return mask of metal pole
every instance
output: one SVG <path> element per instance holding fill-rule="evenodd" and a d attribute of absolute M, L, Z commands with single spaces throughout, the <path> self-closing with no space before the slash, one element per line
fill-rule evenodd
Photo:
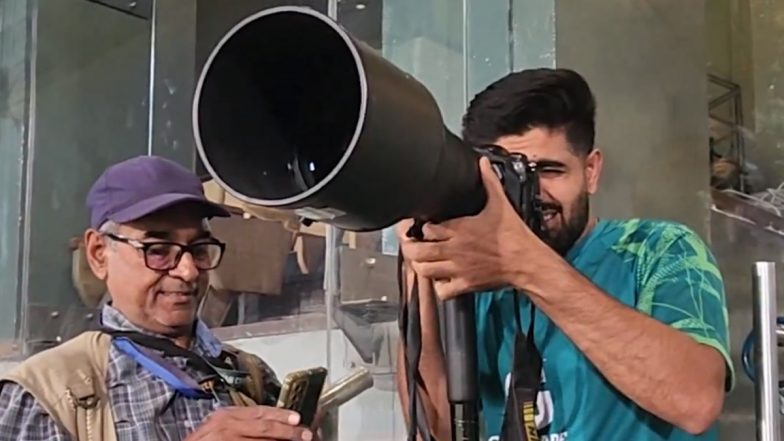
<path fill-rule="evenodd" d="M 157 0 L 153 0 L 152 9 L 152 15 L 150 22 L 149 70 L 148 99 L 148 119 L 147 156 L 153 156 L 155 103 L 155 93 L 156 61 L 157 34 L 158 30 L 157 21 L 157 11 L 158 7 Z"/>
<path fill-rule="evenodd" d="M 339 248 L 343 239 L 343 231 L 331 225 L 326 225 L 324 285 L 326 312 L 326 364 L 330 372 L 328 379 L 330 384 L 332 380 L 333 359 L 332 354 L 332 336 L 334 313 L 334 307 L 339 295 Z M 323 417 L 321 428 L 321 441 L 338 441 L 339 409 L 335 408 L 328 411 Z"/>
<path fill-rule="evenodd" d="M 754 312 L 753 316 L 754 342 L 756 417 L 756 432 L 758 441 L 780 441 L 780 436 L 778 374 L 777 323 L 777 300 L 775 263 L 771 262 L 755 262 L 753 268 L 753 290 Z"/>

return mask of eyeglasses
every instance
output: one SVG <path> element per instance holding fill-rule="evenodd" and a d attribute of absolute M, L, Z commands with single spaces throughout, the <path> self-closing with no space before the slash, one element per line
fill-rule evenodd
<path fill-rule="evenodd" d="M 142 252 L 145 260 L 145 265 L 152 270 L 161 271 L 170 271 L 178 266 L 183 255 L 187 252 L 191 254 L 195 267 L 200 270 L 211 270 L 219 267 L 225 248 L 225 244 L 214 239 L 206 241 L 185 245 L 179 243 L 166 241 L 146 242 L 110 233 L 104 235 L 115 241 L 127 244 Z"/>

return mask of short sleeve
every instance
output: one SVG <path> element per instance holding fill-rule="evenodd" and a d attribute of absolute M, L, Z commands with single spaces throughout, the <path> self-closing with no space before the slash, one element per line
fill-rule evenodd
<path fill-rule="evenodd" d="M 726 390 L 730 390 L 734 387 L 735 374 L 730 355 L 728 321 L 728 314 L 723 280 L 716 261 L 709 249 L 696 233 L 685 227 L 669 225 L 656 238 L 652 238 L 647 245 L 647 258 L 643 259 L 637 307 L 640 311 L 690 336 L 698 342 L 712 347 L 719 351 L 725 360 L 727 371 Z"/>

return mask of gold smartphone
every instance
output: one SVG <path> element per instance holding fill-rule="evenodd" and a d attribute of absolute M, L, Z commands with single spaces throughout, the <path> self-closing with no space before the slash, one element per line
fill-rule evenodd
<path fill-rule="evenodd" d="M 323 367 L 318 367 L 309 369 L 292 372 L 286 376 L 283 382 L 277 405 L 277 407 L 295 411 L 299 413 L 301 417 L 300 425 L 311 426 L 315 418 L 318 408 L 318 404 L 326 379 L 327 373 L 327 369 Z"/>

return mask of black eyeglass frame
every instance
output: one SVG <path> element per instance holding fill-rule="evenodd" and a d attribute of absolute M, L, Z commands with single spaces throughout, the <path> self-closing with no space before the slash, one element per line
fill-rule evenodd
<path fill-rule="evenodd" d="M 195 267 L 202 271 L 207 271 L 212 270 L 218 267 L 222 261 L 225 252 L 226 244 L 214 238 L 204 241 L 197 242 L 192 244 L 184 244 L 172 241 L 163 241 L 157 240 L 153 242 L 144 241 L 112 233 L 104 233 L 103 235 L 115 241 L 126 244 L 142 252 L 146 267 L 155 271 L 170 271 L 176 268 L 179 264 L 183 255 L 187 252 L 194 256 L 193 249 L 198 246 L 209 245 L 218 246 L 220 250 L 220 254 L 214 264 L 208 267 L 200 267 L 195 258 L 194 263 Z M 148 250 L 155 246 L 160 246 L 163 245 L 174 246 L 180 248 L 172 264 L 166 267 L 158 268 L 151 266 L 148 261 Z"/>

